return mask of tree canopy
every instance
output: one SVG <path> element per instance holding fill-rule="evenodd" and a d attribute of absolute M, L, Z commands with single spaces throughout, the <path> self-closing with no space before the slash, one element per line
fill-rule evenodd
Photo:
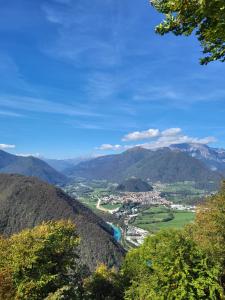
<path fill-rule="evenodd" d="M 92 274 L 85 273 L 80 263 L 77 248 L 79 241 L 74 224 L 69 221 L 53 221 L 41 224 L 32 229 L 26 229 L 8 238 L 0 237 L 0 299 L 9 300 L 57 300 L 61 299 L 68 300 L 123 300 L 187 300 L 225 300 L 225 182 L 220 192 L 208 198 L 206 202 L 198 208 L 195 222 L 182 229 L 171 229 L 163 230 L 146 238 L 141 246 L 128 252 L 121 270 L 109 269 L 104 265 L 100 265 Z"/>
<path fill-rule="evenodd" d="M 185 230 L 174 230 L 162 231 L 156 235 L 147 238 L 142 246 L 129 254 L 126 259 L 123 269 L 124 275 L 128 274 L 127 277 L 131 279 L 130 286 L 126 291 L 126 295 L 125 299 L 130 300 L 143 299 L 147 300 L 156 299 L 154 300 L 178 299 L 183 300 L 188 299 L 192 300 L 203 299 L 223 299 L 223 290 L 220 284 L 220 275 L 221 271 L 219 263 L 212 262 L 209 256 L 197 246 L 197 244 L 190 238 Z"/>
<path fill-rule="evenodd" d="M 155 28 L 156 32 L 162 35 L 171 32 L 177 35 L 183 35 L 187 36 L 195 33 L 203 48 L 203 52 L 205 55 L 200 61 L 201 64 L 207 64 L 212 61 L 219 60 L 223 62 L 225 61 L 225 0 L 150 0 L 151 4 L 155 7 L 157 11 L 164 14 L 164 20 Z"/>
<path fill-rule="evenodd" d="M 84 292 L 83 299 L 86 300 L 123 300 L 123 291 L 122 278 L 118 272 L 117 273 L 115 269 L 108 269 L 105 265 L 101 264 L 92 275 L 84 280 Z"/>
<path fill-rule="evenodd" d="M 210 255 L 212 260 L 219 262 L 222 266 L 223 274 L 221 281 L 225 290 L 225 182 L 223 182 L 222 187 L 220 192 L 208 198 L 206 202 L 199 208 L 196 215 L 196 219 L 192 229 L 193 231 L 193 237 L 196 243 Z"/>
<path fill-rule="evenodd" d="M 74 224 L 69 221 L 61 221 L 55 222 L 51 221 L 40 225 L 32 229 L 27 229 L 8 238 L 0 238 L 0 298 L 5 300 L 12 299 L 35 300 L 44 299 L 47 297 L 53 297 L 47 299 L 53 299 L 54 294 L 60 294 L 66 296 L 73 296 L 75 300 L 76 290 L 79 286 L 80 274 L 79 268 L 77 262 L 78 257 L 76 249 L 78 245 L 79 241 L 78 237 L 76 233 Z"/>

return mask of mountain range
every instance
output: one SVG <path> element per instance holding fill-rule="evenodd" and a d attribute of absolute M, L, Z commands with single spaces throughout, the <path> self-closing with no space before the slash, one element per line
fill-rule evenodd
<path fill-rule="evenodd" d="M 219 171 L 214 171 L 201 159 L 199 159 L 188 153 L 179 149 L 164 148 L 155 150 L 150 150 L 139 147 L 135 147 L 120 154 L 103 156 L 84 162 L 82 162 L 76 166 L 67 170 L 66 175 L 73 177 L 80 177 L 88 179 L 104 179 L 112 181 L 119 182 L 133 176 L 149 181 L 153 183 L 159 181 L 163 183 L 171 183 L 181 181 L 194 181 L 200 183 L 204 187 L 208 187 L 209 183 L 213 188 L 217 188 L 223 176 Z"/>
<path fill-rule="evenodd" d="M 181 181 L 194 181 L 206 189 L 216 190 L 225 174 L 225 150 L 212 148 L 205 145 L 193 144 L 180 144 L 155 150 L 145 149 L 138 146 L 119 154 L 102 156 L 81 162 L 63 170 L 64 174 L 57 171 L 48 164 L 40 159 L 31 156 L 27 157 L 14 155 L 0 150 L 0 173 L 15 173 L 13 174 L 0 174 L 0 234 L 9 235 L 28 227 L 32 227 L 46 220 L 71 219 L 76 223 L 78 233 L 81 238 L 80 248 L 82 260 L 92 271 L 100 261 L 109 266 L 119 266 L 123 258 L 124 250 L 113 238 L 113 229 L 100 218 L 78 201 L 70 197 L 58 188 L 47 184 L 64 184 L 73 179 L 80 177 L 88 179 L 104 179 L 121 184 L 120 188 L 133 191 L 134 185 L 138 182 L 138 188 L 149 190 L 149 186 L 143 185 L 143 181 L 169 183 Z"/>
<path fill-rule="evenodd" d="M 0 151 L 0 173 L 13 173 L 20 174 L 28 176 L 34 176 L 39 178 L 49 183 L 54 184 L 63 184 L 68 181 L 67 177 L 50 166 L 45 162 L 35 157 L 31 156 L 26 157 L 14 155 L 1 150 Z"/>
<path fill-rule="evenodd" d="M 225 149 L 213 148 L 206 145 L 195 143 L 182 143 L 184 144 L 180 144 L 172 145 L 171 144 L 170 149 L 174 150 L 178 150 L 186 153 L 193 157 L 198 159 L 200 160 L 212 170 L 222 172 L 220 173 L 225 174 Z"/>
<path fill-rule="evenodd" d="M 66 170 L 75 166 L 81 162 L 86 161 L 94 157 L 83 156 L 81 157 L 72 158 L 66 159 L 57 159 L 41 158 L 44 161 L 53 168 L 59 172 L 63 172 L 62 173 Z"/>
<path fill-rule="evenodd" d="M 19 175 L 0 174 L 0 234 L 9 235 L 20 231 L 25 228 L 31 228 L 39 224 L 44 221 L 52 220 L 71 219 L 76 225 L 77 231 L 80 237 L 80 250 L 82 262 L 92 271 L 95 269 L 98 263 L 103 263 L 110 267 L 114 266 L 118 267 L 123 259 L 124 253 L 122 246 L 116 242 L 113 236 L 113 229 L 99 217 L 95 215 L 92 211 L 75 199 L 71 198 L 60 189 L 48 184 L 33 177 L 27 177 Z"/>
<path fill-rule="evenodd" d="M 31 156 L 27 157 L 13 155 L 0 150 L 0 173 L 15 173 L 24 175 L 37 177 L 49 183 L 61 185 L 66 183 L 70 180 L 75 178 L 96 179 L 104 179 L 119 183 L 124 180 L 133 176 L 153 183 L 159 181 L 163 183 L 171 183 L 181 181 L 194 181 L 200 183 L 203 188 L 215 189 L 218 187 L 221 180 L 225 175 L 225 150 L 210 147 L 206 145 L 198 144 L 187 144 L 181 144 L 171 145 L 170 147 L 151 150 L 140 147 L 135 147 L 119 154 L 100 156 L 96 158 L 82 158 L 61 160 L 45 159 L 45 161 Z"/>

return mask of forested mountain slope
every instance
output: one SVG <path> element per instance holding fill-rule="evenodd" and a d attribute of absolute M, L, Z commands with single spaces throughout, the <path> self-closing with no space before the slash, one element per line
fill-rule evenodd
<path fill-rule="evenodd" d="M 207 167 L 204 163 L 197 159 L 192 157 L 186 153 L 177 150 L 172 150 L 168 148 L 164 148 L 153 151 L 137 147 L 134 148 L 119 154 L 100 157 L 87 162 L 83 162 L 71 169 L 67 171 L 67 175 L 74 177 L 81 177 L 89 179 L 105 179 L 117 182 L 121 181 L 132 176 L 153 182 L 159 181 L 165 183 L 169 183 L 181 181 L 194 181 L 207 184 L 210 182 L 214 182 L 217 187 L 223 176 L 218 172 L 213 171 Z"/>
<path fill-rule="evenodd" d="M 123 248 L 114 240 L 113 235 L 112 228 L 90 210 L 76 200 L 71 198 L 60 189 L 43 182 L 35 178 L 16 175 L 0 174 L 0 233 L 8 235 L 18 232 L 25 228 L 32 227 L 44 221 L 51 220 L 70 219 L 76 224 L 78 233 L 81 239 L 80 243 L 81 255 L 82 260 L 92 271 L 101 261 L 109 266 L 119 266 L 122 260 L 124 253 Z"/>
<path fill-rule="evenodd" d="M 0 173 L 7 173 L 20 174 L 28 176 L 34 176 L 39 178 L 49 183 L 54 184 L 63 184 L 67 182 L 68 178 L 64 175 L 54 169 L 45 162 L 39 159 L 32 156 L 25 157 L 21 156 L 13 155 L 4 151 L 0 150 Z"/>

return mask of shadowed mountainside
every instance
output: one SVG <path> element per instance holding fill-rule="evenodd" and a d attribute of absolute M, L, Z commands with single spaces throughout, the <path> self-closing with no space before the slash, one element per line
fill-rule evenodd
<path fill-rule="evenodd" d="M 146 182 L 138 178 L 132 177 L 127 179 L 122 182 L 117 186 L 116 191 L 125 192 L 144 192 L 151 191 L 153 190 L 152 186 L 151 186 Z"/>
<path fill-rule="evenodd" d="M 145 180 L 149 179 L 152 183 L 159 181 L 163 183 L 170 183 L 182 181 L 194 181 L 206 186 L 209 182 L 213 182 L 215 187 L 218 187 L 222 177 L 220 173 L 210 170 L 204 163 L 197 159 L 192 157 L 185 153 L 180 151 L 173 151 L 168 148 L 164 148 L 153 151 L 141 148 L 142 147 L 136 147 L 119 154 L 100 157 L 87 162 L 83 162 L 71 169 L 67 170 L 67 174 L 72 177 L 82 177 L 88 179 L 105 179 L 117 182 L 119 182 L 125 179 L 133 176 Z"/>
<path fill-rule="evenodd" d="M 90 210 L 75 199 L 71 198 L 60 189 L 43 182 L 35 178 L 16 175 L 0 174 L 0 234 L 10 235 L 19 231 L 25 228 L 30 228 L 44 221 L 51 220 L 70 219 L 76 224 L 78 233 L 81 239 L 80 248 L 82 261 L 88 266 L 90 270 L 94 270 L 98 263 L 102 262 L 109 266 L 119 266 L 124 256 L 124 249 L 114 240 L 112 228 Z"/>
<path fill-rule="evenodd" d="M 0 150 L 0 173 L 16 174 L 20 174 L 28 176 L 34 176 L 39 178 L 49 183 L 54 184 L 65 184 L 68 180 L 65 175 L 60 173 L 50 166 L 45 162 L 37 158 L 30 156 L 26 157 L 13 155 L 4 151 Z"/>

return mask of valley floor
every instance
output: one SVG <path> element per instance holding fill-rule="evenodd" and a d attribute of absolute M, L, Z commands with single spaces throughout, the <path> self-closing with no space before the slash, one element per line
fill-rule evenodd
<path fill-rule="evenodd" d="M 134 247 L 142 244 L 145 237 L 150 234 L 154 234 L 159 230 L 165 228 L 180 228 L 193 221 L 195 217 L 195 206 L 207 195 L 207 191 L 196 188 L 194 182 L 187 182 L 171 184 L 155 184 L 153 191 L 148 192 L 130 193 L 113 192 L 112 188 L 112 184 L 106 181 L 82 181 L 69 185 L 64 190 L 72 196 L 78 197 L 80 201 L 86 205 L 108 222 L 114 227 L 121 243 L 127 248 Z M 118 230 L 122 233 L 118 235 Z"/>

